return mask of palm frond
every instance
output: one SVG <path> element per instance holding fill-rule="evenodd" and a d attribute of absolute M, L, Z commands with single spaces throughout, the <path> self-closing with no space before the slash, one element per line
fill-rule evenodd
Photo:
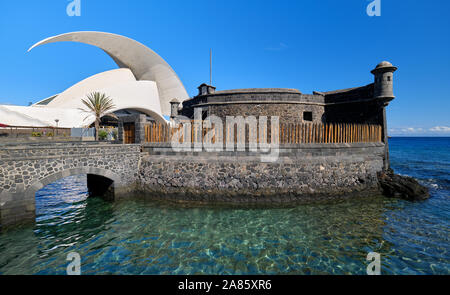
<path fill-rule="evenodd" d="M 88 110 L 80 109 L 85 112 L 93 113 L 97 120 L 99 120 L 103 117 L 107 115 L 116 118 L 115 114 L 110 115 L 110 113 L 115 107 L 115 106 L 111 98 L 106 95 L 105 93 L 94 92 L 87 95 L 86 99 L 82 99 L 82 103 L 86 106 Z"/>

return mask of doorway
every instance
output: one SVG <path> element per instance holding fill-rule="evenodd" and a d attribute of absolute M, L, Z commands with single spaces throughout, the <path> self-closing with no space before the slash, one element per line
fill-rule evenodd
<path fill-rule="evenodd" d="M 127 144 L 134 144 L 135 142 L 135 124 L 133 123 L 124 123 L 124 143 Z"/>

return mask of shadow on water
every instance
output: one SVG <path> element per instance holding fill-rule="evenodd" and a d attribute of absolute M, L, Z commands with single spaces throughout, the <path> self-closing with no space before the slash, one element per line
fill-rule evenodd
<path fill-rule="evenodd" d="M 113 204 L 96 197 L 88 197 L 86 175 L 79 175 L 65 178 L 48 185 L 36 193 L 36 225 L 26 225 L 11 230 L 0 236 L 0 254 L 8 253 L 0 261 L 0 274 L 3 274 L 3 267 L 11 270 L 4 273 L 30 274 L 35 273 L 32 269 L 45 268 L 48 262 L 55 261 L 54 253 L 80 243 L 86 243 L 106 229 L 108 220 L 113 219 Z M 57 259 L 65 264 L 65 256 L 61 255 Z M 8 246 L 11 242 L 15 247 Z"/>

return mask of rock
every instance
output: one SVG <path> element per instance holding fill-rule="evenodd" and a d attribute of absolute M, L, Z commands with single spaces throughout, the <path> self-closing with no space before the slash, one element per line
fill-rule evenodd
<path fill-rule="evenodd" d="M 393 170 L 389 169 L 388 171 L 378 173 L 378 179 L 380 187 L 382 191 L 385 196 L 404 199 L 410 201 L 416 201 L 425 200 L 429 198 L 430 196 L 428 188 L 421 185 L 415 179 L 410 177 L 402 176 L 395 174 Z"/>

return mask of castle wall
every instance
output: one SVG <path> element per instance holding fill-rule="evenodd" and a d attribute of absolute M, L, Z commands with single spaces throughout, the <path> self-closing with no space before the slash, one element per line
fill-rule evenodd
<path fill-rule="evenodd" d="M 175 152 L 169 144 L 120 145 L 98 144 L 60 144 L 56 146 L 11 146 L 0 150 L 0 227 L 35 220 L 35 193 L 46 185 L 62 178 L 73 175 L 88 174 L 88 184 L 90 192 L 114 199 L 141 197 L 165 200 L 200 201 L 211 201 L 215 203 L 285 203 L 308 202 L 317 200 L 346 198 L 356 194 L 368 197 L 379 192 L 378 187 L 377 173 L 383 170 L 384 143 L 355 143 L 351 144 L 314 144 L 284 145 L 279 147 L 279 156 L 275 162 L 262 162 L 261 152 L 240 151 L 204 152 Z"/>
<path fill-rule="evenodd" d="M 370 102 L 348 103 L 340 104 L 330 104 L 325 106 L 325 116 L 327 122 L 340 123 L 370 124 L 383 125 L 383 108 L 378 101 L 373 100 Z"/>
<path fill-rule="evenodd" d="M 325 116 L 327 122 L 340 123 L 373 124 L 383 125 L 383 106 L 385 102 L 383 99 L 374 99 L 374 84 L 370 84 L 365 86 L 351 89 L 332 92 L 325 94 Z"/>
<path fill-rule="evenodd" d="M 281 147 L 279 160 L 274 163 L 263 163 L 259 154 L 248 152 L 225 152 L 217 153 L 195 152 L 173 152 L 170 148 L 159 145 L 146 145 L 143 149 L 150 154 L 142 158 L 139 173 L 140 185 L 140 193 L 149 198 L 171 200 L 228 202 L 235 203 L 286 203 L 342 198 L 358 194 L 369 197 L 371 192 L 378 192 L 377 172 L 382 171 L 384 144 L 366 143 L 364 144 L 325 144 L 287 146 Z"/>
<path fill-rule="evenodd" d="M 198 96 L 190 100 L 183 102 L 183 106 L 182 115 L 193 118 L 195 108 L 201 108 L 207 112 L 207 116 L 215 115 L 225 120 L 226 116 L 253 116 L 257 117 L 262 116 L 280 116 L 280 123 L 300 123 L 307 122 L 322 123 L 324 119 L 324 97 L 319 95 L 309 95 L 301 94 L 298 90 L 288 89 L 243 89 L 239 90 L 222 91 L 211 94 Z M 304 121 L 304 112 L 312 112 L 312 121 Z"/>
<path fill-rule="evenodd" d="M 322 123 L 324 119 L 324 106 L 316 105 L 282 103 L 270 104 L 243 103 L 241 104 L 211 105 L 207 107 L 208 111 L 208 115 L 215 115 L 221 118 L 225 121 L 226 116 L 253 116 L 257 117 L 264 116 L 278 116 L 280 119 L 280 123 L 296 123 L 311 122 L 303 120 L 303 112 L 312 112 L 312 123 Z"/>
<path fill-rule="evenodd" d="M 200 108 L 203 112 L 203 119 L 214 114 L 225 120 L 226 116 L 279 116 L 281 123 L 303 123 L 307 122 L 320 123 L 338 123 L 383 124 L 383 109 L 384 99 L 374 99 L 374 83 L 365 86 L 323 93 L 305 94 L 293 89 L 243 89 L 223 91 L 197 96 L 183 103 L 182 115 L 190 118 L 194 118 L 194 108 Z M 304 112 L 312 112 L 312 122 L 310 115 Z"/>

